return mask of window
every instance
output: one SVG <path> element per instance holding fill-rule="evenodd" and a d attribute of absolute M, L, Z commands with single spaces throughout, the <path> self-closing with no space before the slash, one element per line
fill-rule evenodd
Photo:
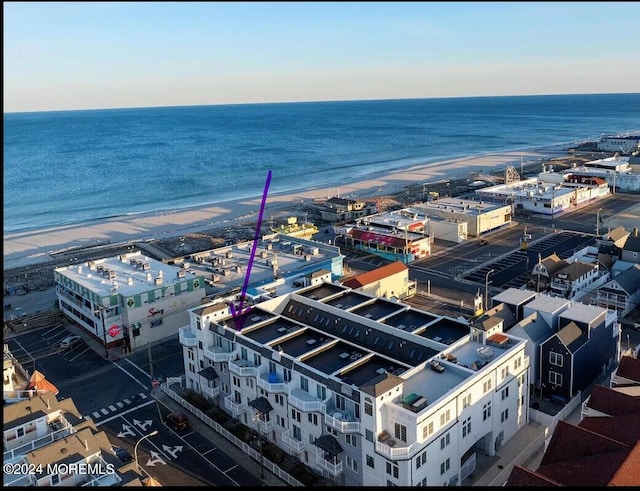
<path fill-rule="evenodd" d="M 440 470 L 442 476 L 446 471 L 448 471 L 450 467 L 450 459 L 448 458 L 443 462 L 442 461 L 441 466 Z"/>
<path fill-rule="evenodd" d="M 386 465 L 386 473 L 393 476 L 394 478 L 398 478 L 399 474 L 399 469 L 397 465 L 398 464 L 392 464 L 391 462 L 387 462 Z"/>
<path fill-rule="evenodd" d="M 440 440 L 440 444 L 441 450 L 447 447 L 450 443 L 450 433 L 446 433 L 446 434 L 442 436 Z"/>
<path fill-rule="evenodd" d="M 450 411 L 451 410 L 447 409 L 440 414 L 440 425 L 443 426 L 445 425 L 449 422 L 450 418 Z"/>
<path fill-rule="evenodd" d="M 372 456 L 368 455 L 366 455 L 366 462 L 367 466 L 372 467 L 370 468 L 375 468 L 374 462 L 374 458 Z"/>
<path fill-rule="evenodd" d="M 508 408 L 501 413 L 501 422 L 503 422 L 507 420 L 508 418 Z"/>
<path fill-rule="evenodd" d="M 563 366 L 563 357 L 562 355 L 558 353 L 550 352 L 549 355 L 549 361 L 551 365 L 553 365 L 561 367 Z"/>
<path fill-rule="evenodd" d="M 492 389 L 492 380 L 490 379 L 488 379 L 483 382 L 483 390 L 485 393 Z"/>
<path fill-rule="evenodd" d="M 509 395 L 509 387 L 507 386 L 503 388 L 501 392 L 501 396 L 502 400 L 506 399 Z"/>
<path fill-rule="evenodd" d="M 189 360 L 195 361 L 195 357 L 194 354 L 193 349 L 189 349 L 188 352 L 188 356 Z"/>
<path fill-rule="evenodd" d="M 318 424 L 318 415 L 315 413 L 308 413 L 308 422 L 313 424 L 317 426 Z"/>
<path fill-rule="evenodd" d="M 276 415 L 276 420 L 277 424 L 283 428 L 285 427 L 286 421 L 282 416 L 278 415 Z"/>
<path fill-rule="evenodd" d="M 196 319 L 196 326 L 197 330 L 202 330 L 201 319 L 202 318 L 198 317 Z"/>
<path fill-rule="evenodd" d="M 300 379 L 300 387 L 303 391 L 308 393 L 309 389 L 308 379 L 305 377 L 301 376 Z"/>
<path fill-rule="evenodd" d="M 271 361 L 269 361 L 268 364 L 268 368 L 270 373 L 276 373 L 277 369 L 275 362 Z"/>
<path fill-rule="evenodd" d="M 254 365 L 256 366 L 260 366 L 261 364 L 261 355 L 258 353 L 254 353 L 253 358 L 254 356 Z"/>
<path fill-rule="evenodd" d="M 336 394 L 335 400 L 337 408 L 343 411 L 346 410 L 346 399 L 342 396 L 338 394 Z"/>
<path fill-rule="evenodd" d="M 326 399 L 326 387 L 322 385 L 317 385 L 316 388 L 316 392 L 317 398 L 323 401 Z"/>
<path fill-rule="evenodd" d="M 357 436 L 352 434 L 347 434 L 346 437 L 346 443 L 354 447 L 354 448 L 358 448 L 357 440 Z"/>
<path fill-rule="evenodd" d="M 465 437 L 469 434 L 471 433 L 471 418 L 470 416 L 465 420 L 463 421 L 462 428 L 463 432 L 462 436 Z"/>
<path fill-rule="evenodd" d="M 370 399 L 366 398 L 364 402 L 364 410 L 366 415 L 372 416 L 373 414 L 373 405 Z"/>
<path fill-rule="evenodd" d="M 407 440 L 407 427 L 398 423 L 395 423 L 395 429 L 394 433 L 396 438 L 402 441 L 406 442 Z"/>
<path fill-rule="evenodd" d="M 52 474 L 51 477 L 51 485 L 53 486 L 57 486 L 60 482 L 60 478 L 59 474 Z"/>
<path fill-rule="evenodd" d="M 490 416 L 491 418 L 491 402 L 489 402 L 483 405 L 483 421 L 487 420 Z"/>
<path fill-rule="evenodd" d="M 242 385 L 241 384 L 240 378 L 234 375 L 232 377 L 232 385 L 238 386 Z"/>
<path fill-rule="evenodd" d="M 425 439 L 429 437 L 434 431 L 434 426 L 433 422 L 430 422 L 423 427 L 423 438 Z"/>
<path fill-rule="evenodd" d="M 292 419 L 296 420 L 297 422 L 301 422 L 301 413 L 295 409 L 293 408 L 292 407 L 291 412 Z"/>
<path fill-rule="evenodd" d="M 522 359 L 521 357 L 517 357 L 514 361 L 514 369 L 517 370 L 522 364 Z"/>
<path fill-rule="evenodd" d="M 275 398 L 276 403 L 282 406 L 284 405 L 284 395 L 282 394 L 277 394 L 276 393 Z"/>
<path fill-rule="evenodd" d="M 552 385 L 556 385 L 561 386 L 563 381 L 563 375 L 555 372 L 549 372 L 549 381 Z"/>
<path fill-rule="evenodd" d="M 416 465 L 415 463 L 416 469 L 419 469 L 422 465 L 426 463 L 427 454 L 426 450 L 424 451 L 416 457 Z"/>
<path fill-rule="evenodd" d="M 346 467 L 351 470 L 357 473 L 358 471 L 358 462 L 354 459 L 348 456 L 346 458 Z"/>
<path fill-rule="evenodd" d="M 292 428 L 292 435 L 294 440 L 298 441 L 302 441 L 302 435 L 300 427 L 293 425 Z"/>
<path fill-rule="evenodd" d="M 17 428 L 16 432 L 17 436 L 17 438 L 20 438 L 24 436 L 25 434 L 24 428 L 20 427 L 21 428 Z"/>
<path fill-rule="evenodd" d="M 290 369 L 284 369 L 284 382 L 287 383 L 291 381 L 291 373 Z"/>
<path fill-rule="evenodd" d="M 503 381 L 507 376 L 508 374 L 508 367 L 506 366 L 501 369 L 501 377 Z"/>
<path fill-rule="evenodd" d="M 365 431 L 365 437 L 367 441 L 373 442 L 374 440 L 373 436 L 373 432 L 371 430 L 367 429 Z"/>
<path fill-rule="evenodd" d="M 467 407 L 467 406 L 471 405 L 471 394 L 468 394 L 464 396 L 463 399 L 462 404 L 463 402 L 463 408 Z"/>

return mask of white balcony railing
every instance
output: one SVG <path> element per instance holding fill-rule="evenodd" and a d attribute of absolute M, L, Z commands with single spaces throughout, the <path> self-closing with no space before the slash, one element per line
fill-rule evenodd
<path fill-rule="evenodd" d="M 192 347 L 197 345 L 197 339 L 195 335 L 191 330 L 190 326 L 186 326 L 179 328 L 179 341 L 183 346 Z"/>
<path fill-rule="evenodd" d="M 397 441 L 393 439 L 389 439 L 384 442 L 376 441 L 376 452 L 392 460 L 399 459 L 403 459 L 407 458 L 417 451 L 421 447 L 417 442 L 407 445 L 405 442 Z"/>
<path fill-rule="evenodd" d="M 290 448 L 296 452 L 301 452 L 305 446 L 305 442 L 293 438 L 291 430 L 288 430 L 282 434 L 282 442 Z"/>
<path fill-rule="evenodd" d="M 292 389 L 289 394 L 289 404 L 304 412 L 320 412 L 324 413 L 326 409 L 326 406 L 324 402 L 312 396 L 306 392 L 300 389 Z"/>
<path fill-rule="evenodd" d="M 247 360 L 240 359 L 238 360 L 229 360 L 229 371 L 237 375 L 245 377 L 250 376 L 256 377 L 258 373 L 258 368 L 251 362 Z"/>
<path fill-rule="evenodd" d="M 262 374 L 257 378 L 257 383 L 258 387 L 268 392 L 287 392 L 288 383 L 283 382 L 280 376 L 276 374 L 271 372 L 266 373 Z"/>
<path fill-rule="evenodd" d="M 205 357 L 215 362 L 229 362 L 231 352 L 224 349 L 218 346 L 210 345 L 203 349 L 203 353 Z"/>
<path fill-rule="evenodd" d="M 343 463 L 341 462 L 333 463 L 325 459 L 321 455 L 317 455 L 316 462 L 319 467 L 325 470 L 332 475 L 335 476 L 339 475 L 343 469 Z"/>
<path fill-rule="evenodd" d="M 334 412 L 333 415 L 329 414 L 325 414 L 325 423 L 331 427 L 343 433 L 361 432 L 361 423 L 358 421 L 351 421 L 350 415 L 346 415 L 341 412 Z"/>
<path fill-rule="evenodd" d="M 232 412 L 235 418 L 239 413 L 247 409 L 247 405 L 242 403 L 235 402 L 233 399 L 233 395 L 228 395 L 224 400 L 225 407 Z"/>
<path fill-rule="evenodd" d="M 201 390 L 205 395 L 213 398 L 217 397 L 220 391 L 219 387 L 210 387 L 206 385 L 201 385 Z"/>

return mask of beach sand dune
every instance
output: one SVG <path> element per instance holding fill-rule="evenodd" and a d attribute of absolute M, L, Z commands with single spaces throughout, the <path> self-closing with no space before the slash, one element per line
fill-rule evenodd
<path fill-rule="evenodd" d="M 49 261 L 51 253 L 83 247 L 175 237 L 185 234 L 226 228 L 248 221 L 257 219 L 261 201 L 261 195 L 251 199 L 237 200 L 179 210 L 109 218 L 80 224 L 6 234 L 4 238 L 4 270 Z M 325 187 L 295 192 L 268 195 L 265 216 L 280 210 L 293 209 L 309 199 L 322 199 L 334 196 L 368 198 L 397 193 L 406 186 L 446 179 L 453 179 L 477 173 L 486 173 L 512 165 L 517 168 L 522 158 L 541 161 L 549 156 L 549 149 L 536 151 L 520 152 L 509 152 L 468 157 L 421 165 L 415 165 L 405 169 L 371 176 L 364 180 L 342 184 L 338 187 Z M 557 155 L 561 150 L 555 149 Z"/>

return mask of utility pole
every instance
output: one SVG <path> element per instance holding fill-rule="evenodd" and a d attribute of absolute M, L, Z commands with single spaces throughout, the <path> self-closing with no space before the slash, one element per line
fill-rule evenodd
<path fill-rule="evenodd" d="M 600 218 L 600 212 L 602 211 L 602 207 L 597 210 L 596 227 L 596 237 L 599 238 L 599 234 Z"/>
<path fill-rule="evenodd" d="M 488 310 L 488 279 L 489 275 L 493 273 L 496 270 L 492 269 L 486 273 L 485 280 L 485 311 Z"/>

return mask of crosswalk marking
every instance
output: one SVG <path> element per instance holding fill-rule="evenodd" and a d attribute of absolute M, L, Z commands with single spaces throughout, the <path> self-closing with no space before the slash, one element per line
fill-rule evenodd
<path fill-rule="evenodd" d="M 123 409 L 127 406 L 135 403 L 139 404 L 141 400 L 149 400 L 149 396 L 142 392 L 134 395 L 130 398 L 123 399 L 122 401 L 118 401 L 113 404 L 107 406 L 107 408 L 102 408 L 99 410 L 92 412 L 93 419 L 99 419 Z M 91 418 L 88 415 L 87 418 Z"/>

